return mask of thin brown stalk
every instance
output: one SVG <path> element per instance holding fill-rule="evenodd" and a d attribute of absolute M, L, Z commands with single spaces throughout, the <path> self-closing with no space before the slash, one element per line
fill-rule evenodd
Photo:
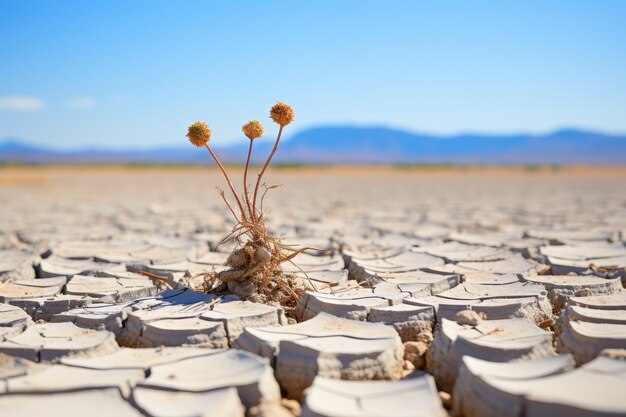
<path fill-rule="evenodd" d="M 292 260 L 287 261 L 290 263 L 300 270 L 300 272 L 302 272 L 307 279 L 311 287 L 314 291 L 319 291 L 319 290 L 313 283 L 311 279 L 307 273 L 298 265 Z M 327 285 L 330 286 L 330 284 Z"/>
<path fill-rule="evenodd" d="M 223 239 L 219 242 L 218 247 L 223 244 L 226 243 L 231 240 L 237 240 L 242 236 L 249 233 L 252 233 L 250 229 L 242 227 L 243 228 L 236 229 Z"/>
<path fill-rule="evenodd" d="M 207 143 L 205 146 L 211 155 L 222 172 L 227 181 L 229 187 L 238 205 L 242 215 L 242 220 L 246 220 L 246 214 L 244 209 L 238 196 L 230 179 L 230 178 L 218 158 Z"/>
<path fill-rule="evenodd" d="M 264 183 L 265 190 L 261 197 L 259 210 L 260 216 L 259 218 L 263 216 L 263 204 L 266 194 L 271 190 L 280 187 L 280 185 L 279 184 L 273 185 L 269 187 L 266 187 Z"/>
<path fill-rule="evenodd" d="M 269 156 L 262 169 L 258 176 L 255 188 L 252 207 L 253 211 L 253 215 L 256 216 L 256 206 L 258 189 L 261 183 L 262 178 L 273 157 L 277 150 L 282 133 L 283 129 L 283 125 L 281 125 L 272 151 Z"/>
<path fill-rule="evenodd" d="M 244 224 L 243 222 L 238 222 L 230 233 L 219 242 L 217 246 L 219 246 L 232 240 L 238 240 L 242 235 L 249 234 L 253 234 L 254 232 L 249 224 L 249 223 Z"/>
<path fill-rule="evenodd" d="M 279 262 L 281 263 L 289 261 L 289 262 L 298 255 L 306 251 L 308 248 L 305 247 L 297 250 L 295 250 L 289 255 L 281 255 Z"/>
<path fill-rule="evenodd" d="M 250 139 L 250 144 L 248 153 L 245 167 L 243 180 L 244 192 L 245 201 L 247 206 L 250 219 L 253 221 L 254 217 L 248 191 L 247 177 L 252 150 L 253 144 L 253 139 Z"/>
<path fill-rule="evenodd" d="M 266 195 L 269 190 L 269 188 L 266 188 L 261 197 L 260 206 L 259 210 L 262 217 L 263 211 L 263 203 Z"/>
<path fill-rule="evenodd" d="M 222 188 L 217 187 L 218 191 L 218 192 L 227 206 L 233 216 L 237 222 L 238 224 L 240 221 L 238 217 L 234 211 L 232 207 L 227 200 L 224 192 Z"/>
<path fill-rule="evenodd" d="M 145 276 L 154 281 L 157 281 L 163 285 L 167 288 L 172 288 L 167 279 L 167 277 L 165 277 L 158 275 L 145 271 L 137 271 L 139 274 Z"/>

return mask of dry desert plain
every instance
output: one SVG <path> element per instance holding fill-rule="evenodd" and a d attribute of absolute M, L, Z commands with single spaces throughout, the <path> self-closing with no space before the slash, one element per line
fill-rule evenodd
<path fill-rule="evenodd" d="M 204 294 L 190 289 L 203 284 L 199 272 L 221 268 L 233 244 L 218 245 L 234 224 L 213 187 L 225 184 L 214 167 L 2 167 L 0 175 L 0 415 L 5 416 L 329 416 L 626 416 L 624 389 L 626 369 L 626 168 L 472 168 L 346 167 L 271 169 L 266 182 L 283 186 L 269 194 L 265 204 L 270 228 L 292 245 L 311 248 L 283 268 L 309 289 L 294 311 L 237 299 Z"/>

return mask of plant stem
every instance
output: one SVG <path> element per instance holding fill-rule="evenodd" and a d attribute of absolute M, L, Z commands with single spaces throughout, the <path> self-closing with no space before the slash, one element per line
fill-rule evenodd
<path fill-rule="evenodd" d="M 261 171 L 258 175 L 253 198 L 253 216 L 256 216 L 256 206 L 258 189 L 260 185 L 262 177 L 264 174 L 274 155 L 277 150 L 283 129 L 283 125 L 281 125 L 273 149 L 263 167 Z"/>
<path fill-rule="evenodd" d="M 246 163 L 244 173 L 243 183 L 244 187 L 244 195 L 249 215 L 251 220 L 254 219 L 254 215 L 250 201 L 249 195 L 247 187 L 247 177 L 252 150 L 253 143 L 253 139 L 250 139 L 250 144 Z"/>
<path fill-rule="evenodd" d="M 227 173 L 217 157 L 212 150 L 208 144 L 205 145 L 211 155 L 222 172 L 227 181 L 228 185 L 240 209 L 242 216 L 242 218 L 245 222 L 246 218 L 245 211 L 229 177 Z"/>
<path fill-rule="evenodd" d="M 230 211 L 233 216 L 237 222 L 238 224 L 240 221 L 236 214 L 227 200 L 223 191 L 224 190 L 220 190 L 220 195 Z"/>

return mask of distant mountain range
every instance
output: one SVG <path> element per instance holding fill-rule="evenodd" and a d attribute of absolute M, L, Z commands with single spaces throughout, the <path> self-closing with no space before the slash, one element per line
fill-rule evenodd
<path fill-rule="evenodd" d="M 616 165 L 626 164 L 626 135 L 611 135 L 597 132 L 572 129 L 541 135 L 520 134 L 516 135 L 492 135 L 470 134 L 447 136 L 420 134 L 384 127 L 327 126 L 313 128 L 299 132 L 281 143 L 275 162 L 306 164 L 416 164 L 420 163 L 487 164 L 571 164 Z M 144 150 L 110 150 L 88 149 L 73 151 L 57 151 L 31 145 L 21 140 L 7 139 L 0 142 L 0 163 L 189 163 L 196 164 L 209 162 L 208 154 L 183 143 L 179 146 Z M 226 163 L 238 163 L 244 161 L 247 150 L 247 141 L 242 139 L 241 143 L 215 149 Z M 255 143 L 254 162 L 261 162 L 270 151 L 273 144 L 269 139 Z"/>

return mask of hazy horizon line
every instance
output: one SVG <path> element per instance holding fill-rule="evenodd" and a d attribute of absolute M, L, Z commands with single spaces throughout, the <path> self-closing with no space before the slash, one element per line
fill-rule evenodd
<path fill-rule="evenodd" d="M 610 136 L 626 136 L 626 132 L 616 132 L 599 128 L 594 128 L 566 126 L 539 131 L 508 131 L 504 132 L 463 130 L 455 133 L 436 133 L 399 127 L 386 124 L 369 124 L 349 123 L 335 124 L 329 123 L 327 124 L 317 124 L 302 128 L 284 138 L 282 142 L 289 142 L 296 136 L 306 131 L 318 129 L 340 128 L 365 129 L 385 129 L 418 136 L 427 136 L 444 140 L 464 136 L 482 136 L 487 137 L 510 136 L 532 136 L 536 137 L 547 136 L 562 132 L 581 132 L 599 134 Z M 77 146 L 58 147 L 41 144 L 37 141 L 16 136 L 8 136 L 0 137 L 0 145 L 13 142 L 23 145 L 49 151 L 58 152 L 103 151 L 140 151 L 171 148 L 181 148 L 188 144 L 183 134 L 178 144 L 160 142 L 154 145 L 146 147 L 109 147 L 98 144 L 94 146 L 77 145 Z M 223 148 L 235 146 L 246 138 L 243 136 L 214 144 L 216 148 Z M 256 140 L 259 142 L 270 143 L 275 139 L 271 137 L 264 137 Z"/>

